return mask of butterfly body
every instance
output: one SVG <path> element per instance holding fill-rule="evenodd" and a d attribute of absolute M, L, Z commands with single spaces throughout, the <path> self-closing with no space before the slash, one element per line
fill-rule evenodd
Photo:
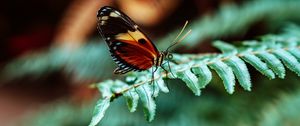
<path fill-rule="evenodd" d="M 118 64 L 118 68 L 115 69 L 114 73 L 119 74 L 124 74 L 130 71 L 141 71 L 146 70 L 152 67 L 152 66 L 156 66 L 156 68 L 161 65 L 165 57 L 169 54 L 167 51 L 159 52 L 153 43 L 140 29 L 129 17 L 120 11 L 108 6 L 106 6 L 101 8 L 98 12 L 97 16 L 98 20 L 98 25 L 97 27 L 100 33 L 105 40 L 109 48 L 112 57 L 114 61 Z"/>

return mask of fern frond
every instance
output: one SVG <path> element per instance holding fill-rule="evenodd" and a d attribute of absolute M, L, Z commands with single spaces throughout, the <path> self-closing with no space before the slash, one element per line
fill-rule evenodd
<path fill-rule="evenodd" d="M 207 39 L 218 39 L 223 36 L 237 35 L 245 32 L 253 24 L 260 21 L 265 21 L 266 27 L 271 29 L 273 26 L 273 29 L 278 27 L 281 23 L 291 19 L 295 20 L 299 20 L 300 16 L 298 15 L 299 9 L 298 5 L 300 4 L 300 0 L 278 0 L 274 1 L 264 0 L 260 0 L 256 1 L 249 1 L 245 2 L 242 6 L 238 6 L 234 4 L 228 4 L 221 6 L 219 10 L 213 15 L 205 15 L 201 17 L 197 20 L 193 21 L 187 29 L 191 28 L 193 31 L 189 36 L 181 42 L 183 46 L 192 48 L 194 46 Z M 159 40 L 158 47 L 163 49 L 167 48 L 170 44 L 169 42 L 178 34 L 178 31 L 173 31 L 170 35 Z"/>
<path fill-rule="evenodd" d="M 155 108 L 156 106 L 153 98 L 157 96 L 159 90 L 167 93 L 168 91 L 165 86 L 158 86 L 163 84 L 164 80 L 163 79 L 167 77 L 171 79 L 181 79 L 193 93 L 198 96 L 201 94 L 201 89 L 205 87 L 212 79 L 211 70 L 214 70 L 223 81 L 226 91 L 230 94 L 234 93 L 235 80 L 237 79 L 239 83 L 245 90 L 250 91 L 251 89 L 251 83 L 250 74 L 246 65 L 248 63 L 261 73 L 271 79 L 276 78 L 276 74 L 280 78 L 285 78 L 285 70 L 284 66 L 286 67 L 300 76 L 300 64 L 298 59 L 300 52 L 300 37 L 294 36 L 292 40 L 290 36 L 281 36 L 269 35 L 264 37 L 263 37 L 261 41 L 245 41 L 242 46 L 238 47 L 224 42 L 218 41 L 213 45 L 223 52 L 219 54 L 174 54 L 174 58 L 170 62 L 170 71 L 167 75 L 163 70 L 159 70 L 155 75 L 154 81 L 151 77 L 151 71 L 146 71 L 138 73 L 133 73 L 127 77 L 125 82 L 118 80 L 114 81 L 110 80 L 93 85 L 98 87 L 100 92 L 102 92 L 103 98 L 99 100 L 102 106 L 108 106 L 111 104 L 104 99 L 108 99 L 112 101 L 123 94 L 126 98 L 129 109 L 132 112 L 136 110 L 138 99 L 140 98 L 143 104 L 146 118 L 149 121 L 153 120 L 155 113 Z M 91 126 L 98 123 L 103 116 L 104 111 L 95 107 L 95 114 L 91 123 Z M 152 80 L 155 83 L 151 85 Z M 167 68 L 167 64 L 163 67 Z"/>
<path fill-rule="evenodd" d="M 107 44 L 103 43 L 95 43 L 95 41 L 90 41 L 90 43 L 80 48 L 75 50 L 69 49 L 69 46 L 67 45 L 59 47 L 52 47 L 48 50 L 41 52 L 36 52 L 29 54 L 23 56 L 19 58 L 14 60 L 10 63 L 9 63 L 0 71 L 0 75 L 1 81 L 9 81 L 20 78 L 27 75 L 34 75 L 30 77 L 34 77 L 39 78 L 40 76 L 44 76 L 48 73 L 55 71 L 60 71 L 62 70 L 69 75 L 73 75 L 77 82 L 78 81 L 86 80 L 98 78 L 103 78 L 111 76 L 101 71 L 108 71 L 113 69 L 111 65 L 106 65 L 112 63 L 110 56 L 109 58 L 109 53 L 106 49 Z"/>
<path fill-rule="evenodd" d="M 94 115 L 91 122 L 93 122 L 88 125 L 92 126 L 97 125 L 97 124 L 104 116 L 104 114 L 108 107 L 109 107 L 110 103 L 109 99 L 101 99 L 97 102 L 97 106 L 94 108 L 98 110 L 93 111 L 97 113 L 92 114 Z"/>

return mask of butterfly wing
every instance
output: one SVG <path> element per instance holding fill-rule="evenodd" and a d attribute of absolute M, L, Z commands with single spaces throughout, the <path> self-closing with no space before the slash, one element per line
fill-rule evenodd
<path fill-rule="evenodd" d="M 148 69 L 154 65 L 154 61 L 159 57 L 159 53 L 156 47 L 151 41 L 139 28 L 130 18 L 123 13 L 111 7 L 105 6 L 100 9 L 97 14 L 98 20 L 98 29 L 100 33 L 106 41 L 109 47 L 112 56 L 114 61 L 118 64 L 118 68 L 114 72 L 118 74 L 123 74 L 133 70 L 137 70 L 139 71 Z"/>

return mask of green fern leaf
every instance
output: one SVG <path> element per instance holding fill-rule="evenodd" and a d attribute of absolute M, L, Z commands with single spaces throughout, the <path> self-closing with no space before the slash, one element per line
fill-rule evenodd
<path fill-rule="evenodd" d="M 151 84 L 151 88 L 150 88 L 153 93 L 153 95 L 151 96 L 156 97 L 159 95 L 160 88 L 158 84 L 154 81 L 154 82 L 155 83 Z"/>
<path fill-rule="evenodd" d="M 286 51 L 282 49 L 278 49 L 274 51 L 274 53 L 277 57 L 283 61 L 283 62 L 287 67 L 288 68 L 292 71 L 294 71 L 299 77 L 300 75 L 300 64 L 297 60 L 296 58 Z"/>
<path fill-rule="evenodd" d="M 139 97 L 137 93 L 132 89 L 124 93 L 124 96 L 126 100 L 127 104 L 128 107 L 130 112 L 135 112 L 138 104 Z"/>
<path fill-rule="evenodd" d="M 264 75 L 265 75 L 271 79 L 274 79 L 275 77 L 275 75 L 272 70 L 267 67 L 267 64 L 262 61 L 256 56 L 254 55 L 249 52 L 250 53 L 244 53 L 242 57 L 246 62 L 250 64 L 260 72 Z"/>
<path fill-rule="evenodd" d="M 299 48 L 292 48 L 287 51 L 292 54 L 295 58 L 297 58 L 298 61 L 300 61 L 300 52 Z"/>
<path fill-rule="evenodd" d="M 202 63 L 203 64 L 196 65 L 198 66 L 193 66 L 191 69 L 191 70 L 193 73 L 194 74 L 198 77 L 198 84 L 200 88 L 205 88 L 205 87 L 212 79 L 212 74 L 207 65 Z"/>
<path fill-rule="evenodd" d="M 155 73 L 155 77 L 159 77 L 156 82 L 160 90 L 165 93 L 168 93 L 169 91 L 168 87 L 166 86 L 162 77 L 162 76 L 159 75 L 159 73 Z"/>
<path fill-rule="evenodd" d="M 196 96 L 200 96 L 201 93 L 200 88 L 198 84 L 198 80 L 196 76 L 192 73 L 189 66 L 187 65 L 182 66 L 184 67 L 178 68 L 177 67 L 176 74 L 178 78 L 179 78 L 186 83 L 186 84 L 193 92 Z"/>
<path fill-rule="evenodd" d="M 114 81 L 112 80 L 106 80 L 106 81 L 99 83 L 96 85 L 99 91 L 101 92 L 103 98 L 104 97 L 111 97 L 113 94 L 112 89 L 111 91 L 111 87 L 114 83 Z"/>
<path fill-rule="evenodd" d="M 214 69 L 223 81 L 224 83 L 225 89 L 226 89 L 228 93 L 232 94 L 234 91 L 235 79 L 232 68 L 228 66 L 228 65 L 221 61 L 215 61 L 215 62 L 209 65 L 212 69 Z"/>
<path fill-rule="evenodd" d="M 222 41 L 215 41 L 214 43 L 213 41 L 213 46 L 217 48 L 223 52 L 224 53 L 231 53 L 236 52 L 236 48 L 232 45 L 228 43 L 226 43 Z"/>
<path fill-rule="evenodd" d="M 261 52 L 257 54 L 258 57 L 266 62 L 267 66 L 272 69 L 275 74 L 279 76 L 279 78 L 284 78 L 285 76 L 285 70 L 284 66 L 278 58 L 277 59 L 275 55 L 274 57 L 274 55 L 267 52 Z"/>
<path fill-rule="evenodd" d="M 240 85 L 246 90 L 251 91 L 251 81 L 249 72 L 247 67 L 244 61 L 240 59 L 240 58 L 236 56 L 233 56 L 231 57 L 227 60 L 225 60 L 225 63 L 232 68 L 233 71 Z"/>
<path fill-rule="evenodd" d="M 89 125 L 90 126 L 96 126 L 104 116 L 105 111 L 107 110 L 110 105 L 110 100 L 109 98 L 105 98 L 103 99 L 99 99 L 96 104 L 93 114 L 93 117 Z"/>
<path fill-rule="evenodd" d="M 154 119 L 155 113 L 156 105 L 152 96 L 151 91 L 149 85 L 144 85 L 140 86 L 136 88 L 136 92 L 137 92 L 143 104 L 144 111 L 145 115 L 147 121 L 152 121 Z"/>

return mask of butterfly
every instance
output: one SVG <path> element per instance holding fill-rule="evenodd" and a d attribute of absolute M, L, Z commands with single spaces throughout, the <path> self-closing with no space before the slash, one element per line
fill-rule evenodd
<path fill-rule="evenodd" d="M 167 70 L 161 66 L 165 58 L 170 59 L 172 58 L 172 54 L 169 53 L 168 49 L 178 43 L 175 43 L 167 48 L 167 50 L 160 52 L 153 43 L 139 27 L 135 22 L 130 19 L 127 15 L 120 11 L 114 8 L 108 6 L 104 6 L 98 11 L 97 16 L 98 21 L 97 26 L 98 31 L 105 40 L 109 48 L 109 50 L 113 59 L 118 66 L 114 71 L 115 74 L 124 74 L 131 71 L 142 71 L 147 70 L 153 66 L 157 69 L 153 70 L 156 71 L 159 66 L 166 71 Z"/>

